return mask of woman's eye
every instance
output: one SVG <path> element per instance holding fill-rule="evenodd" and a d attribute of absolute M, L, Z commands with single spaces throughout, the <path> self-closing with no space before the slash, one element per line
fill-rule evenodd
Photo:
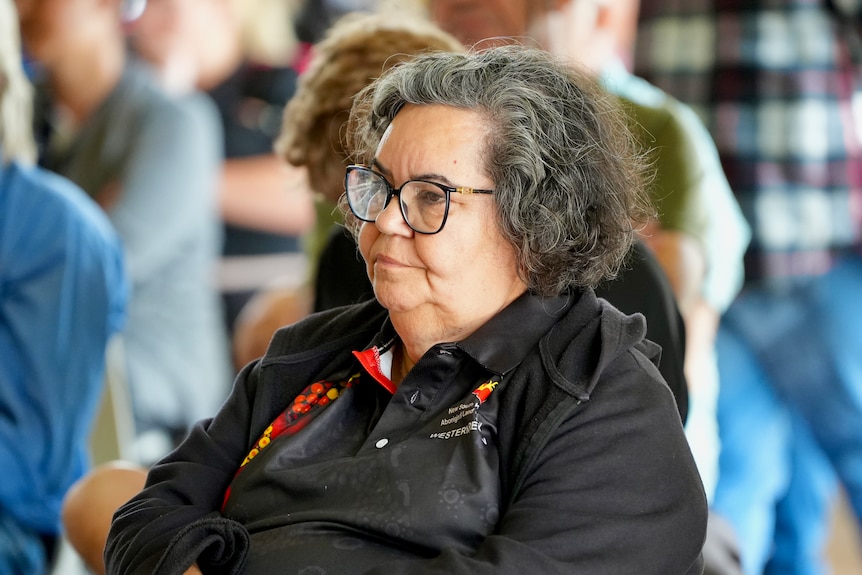
<path fill-rule="evenodd" d="M 418 191 L 415 197 L 418 202 L 425 206 L 433 206 L 439 204 L 445 204 L 446 194 L 441 190 L 432 186 L 431 187 L 423 188 Z"/>

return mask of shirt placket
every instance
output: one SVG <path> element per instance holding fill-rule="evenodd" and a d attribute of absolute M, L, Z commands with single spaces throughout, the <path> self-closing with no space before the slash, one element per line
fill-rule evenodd
<path fill-rule="evenodd" d="M 382 449 L 397 442 L 403 442 L 416 433 L 423 425 L 426 414 L 432 414 L 457 400 L 469 390 L 469 382 L 465 380 L 461 366 L 465 360 L 460 352 L 453 344 L 436 345 L 417 363 L 400 384 L 360 451 Z"/>

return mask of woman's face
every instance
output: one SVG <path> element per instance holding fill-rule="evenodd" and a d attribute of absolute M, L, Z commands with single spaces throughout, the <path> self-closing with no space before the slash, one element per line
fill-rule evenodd
<path fill-rule="evenodd" d="M 528 32 L 528 17 L 530 2 L 526 0 L 429 0 L 428 6 L 431 19 L 443 29 L 456 37 L 464 44 L 469 46 L 484 39 L 502 37 L 520 37 Z"/>
<path fill-rule="evenodd" d="M 148 0 L 142 15 L 129 27 L 135 50 L 146 60 L 165 71 L 171 72 L 170 66 L 189 66 L 192 73 L 206 76 L 212 69 L 221 67 L 225 61 L 231 61 L 234 57 L 234 47 L 239 31 L 232 19 L 231 4 L 228 0 Z"/>
<path fill-rule="evenodd" d="M 22 40 L 28 55 L 46 66 L 53 67 L 55 63 L 77 57 L 81 53 L 81 48 L 85 49 L 92 44 L 91 36 L 94 16 L 99 10 L 97 0 L 15 0 L 19 18 Z"/>
<path fill-rule="evenodd" d="M 184 41 L 189 41 L 189 16 L 194 0 L 149 0 L 141 16 L 131 24 L 130 29 L 136 50 L 143 58 L 157 66 L 165 66 L 176 49 L 182 49 Z"/>
<path fill-rule="evenodd" d="M 498 228 L 494 195 L 451 193 L 448 217 L 442 231 L 433 235 L 416 234 L 405 222 L 395 196 L 374 223 L 364 223 L 360 231 L 359 244 L 377 298 L 389 311 L 395 323 L 400 317 L 414 320 L 431 329 L 439 329 L 454 339 L 465 337 L 525 291 L 527 286 L 518 278 L 515 250 L 502 236 Z M 407 105 L 395 117 L 378 148 L 374 167 L 396 188 L 411 179 L 429 180 L 451 186 L 466 186 L 478 189 L 494 189 L 494 183 L 482 172 L 484 140 L 489 130 L 483 116 L 476 112 L 442 105 Z"/>

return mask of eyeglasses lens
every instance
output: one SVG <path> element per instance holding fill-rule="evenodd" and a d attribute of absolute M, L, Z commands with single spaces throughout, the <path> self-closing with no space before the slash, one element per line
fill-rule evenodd
<path fill-rule="evenodd" d="M 440 230 L 446 217 L 448 199 L 445 190 L 431 183 L 419 181 L 409 181 L 398 192 L 401 210 L 405 220 L 411 228 L 420 233 L 435 233 Z M 383 177 L 370 170 L 360 168 L 349 171 L 346 183 L 346 188 L 349 205 L 356 216 L 364 221 L 373 222 L 385 208 L 390 186 Z"/>

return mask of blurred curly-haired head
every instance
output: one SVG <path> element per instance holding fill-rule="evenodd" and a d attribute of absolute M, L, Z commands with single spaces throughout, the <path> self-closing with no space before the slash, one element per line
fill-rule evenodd
<path fill-rule="evenodd" d="M 343 142 L 343 130 L 355 95 L 391 66 L 419 53 L 437 50 L 463 51 L 463 47 L 456 39 L 425 20 L 402 15 L 397 18 L 380 14 L 355 13 L 346 15 L 330 28 L 325 38 L 315 45 L 311 62 L 301 77 L 296 93 L 285 109 L 280 136 L 276 143 L 276 150 L 289 164 L 307 167 L 312 189 L 335 203 L 343 191 L 344 176 L 348 155 Z"/>
<path fill-rule="evenodd" d="M 590 73 L 562 63 L 544 51 L 522 46 L 508 46 L 467 53 L 437 53 L 422 55 L 391 68 L 357 97 L 348 124 L 347 144 L 359 163 L 371 164 L 383 134 L 404 105 L 445 105 L 480 112 L 487 122 L 484 172 L 494 183 L 497 217 L 503 236 L 515 247 L 522 277 L 533 293 L 555 296 L 572 286 L 593 286 L 617 274 L 638 229 L 653 215 L 644 180 L 646 164 L 616 99 L 601 89 Z"/>

